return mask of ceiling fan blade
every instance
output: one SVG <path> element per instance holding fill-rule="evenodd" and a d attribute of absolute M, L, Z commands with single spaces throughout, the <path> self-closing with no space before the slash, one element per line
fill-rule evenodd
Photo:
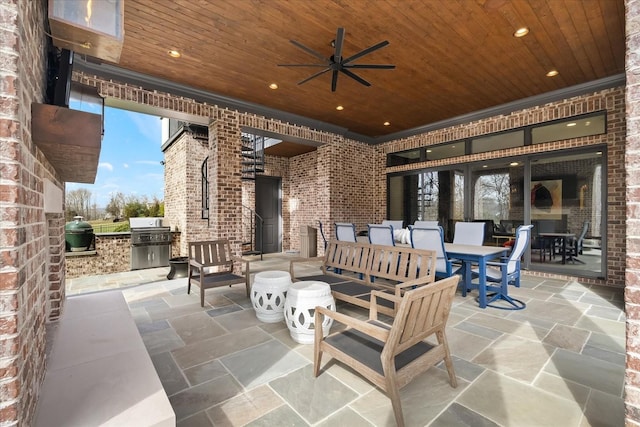
<path fill-rule="evenodd" d="M 350 65 L 346 64 L 348 65 L 343 65 L 343 68 L 364 69 L 395 69 L 396 65 L 386 64 L 354 64 Z"/>
<path fill-rule="evenodd" d="M 342 55 L 342 51 L 344 39 L 344 28 L 340 27 L 337 30 L 336 38 L 334 42 L 335 44 L 334 57 L 334 61 L 339 63 Z"/>
<path fill-rule="evenodd" d="M 343 66 L 348 63 L 368 54 L 383 47 L 387 46 L 390 43 L 386 40 L 363 50 L 342 61 Z"/>
<path fill-rule="evenodd" d="M 339 70 L 344 73 L 353 79 L 366 86 L 371 86 L 371 84 L 367 81 L 355 74 L 347 69 L 342 68 L 344 69 Z"/>
<path fill-rule="evenodd" d="M 290 42 L 299 48 L 312 55 L 320 59 L 326 63 L 330 62 L 329 61 L 328 59 L 319 53 L 312 49 L 307 47 L 304 45 L 294 40 L 290 40 Z"/>
<path fill-rule="evenodd" d="M 277 64 L 277 66 L 284 67 L 327 67 L 327 64 Z"/>
<path fill-rule="evenodd" d="M 318 72 L 303 80 L 297 83 L 300 85 L 327 72 L 331 70 L 331 68 L 329 67 L 325 69 Z"/>
<path fill-rule="evenodd" d="M 333 72 L 331 86 L 331 91 L 334 92 L 336 91 L 337 86 L 338 70 L 335 70 L 334 68 Z"/>

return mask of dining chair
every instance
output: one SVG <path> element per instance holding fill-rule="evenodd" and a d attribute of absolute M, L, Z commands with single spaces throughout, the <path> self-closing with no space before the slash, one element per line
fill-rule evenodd
<path fill-rule="evenodd" d="M 356 242 L 356 231 L 355 224 L 351 223 L 335 223 L 335 232 L 336 240 L 343 241 Z"/>
<path fill-rule="evenodd" d="M 394 229 L 392 225 L 372 224 L 368 224 L 368 234 L 369 242 L 372 244 L 388 246 L 395 246 Z M 371 276 L 371 281 L 375 281 L 375 276 Z M 389 261 L 381 261 L 384 262 L 391 262 Z"/>
<path fill-rule="evenodd" d="M 356 231 L 355 224 L 351 223 L 334 223 L 336 240 L 342 241 L 355 242 L 357 241 Z M 338 274 L 342 274 L 342 270 L 336 268 L 335 271 Z M 361 280 L 363 275 L 360 275 Z"/>
<path fill-rule="evenodd" d="M 585 262 L 577 258 L 577 256 L 583 253 L 583 242 L 588 231 L 590 223 L 589 221 L 584 221 L 582 229 L 578 237 L 568 241 L 567 248 L 567 261 L 583 263 Z"/>
<path fill-rule="evenodd" d="M 512 285 L 520 288 L 521 259 L 530 241 L 532 225 L 523 225 L 517 228 L 515 242 L 510 256 L 501 262 L 488 262 L 486 270 L 486 281 L 494 284 L 487 284 L 486 288 L 488 300 L 486 306 L 506 310 L 519 310 L 523 309 L 527 306 L 523 301 L 513 298 L 508 295 L 508 285 Z M 499 300 L 505 301 L 510 305 L 495 305 Z M 473 274 L 477 276 L 479 273 L 478 267 L 472 270 Z"/>
<path fill-rule="evenodd" d="M 347 327 L 324 337 L 322 328 L 315 328 L 314 345 L 314 376 L 318 378 L 323 352 L 348 366 L 380 388 L 391 400 L 396 423 L 400 427 L 405 426 L 401 404 L 400 389 L 431 367 L 443 360 L 452 387 L 457 387 L 457 381 L 445 331 L 448 318 L 458 281 L 458 277 L 451 277 L 407 291 L 400 297 L 375 290 L 371 292 L 371 302 L 368 320 L 363 320 L 330 310 L 320 306 L 315 308 L 315 324 L 319 324 L 327 317 Z M 378 319 L 377 306 L 377 298 L 388 300 L 396 304 L 397 312 L 390 325 Z M 428 343 L 424 340 L 434 335 L 437 339 Z"/>
<path fill-rule="evenodd" d="M 458 244 L 480 246 L 484 243 L 485 224 L 482 222 L 462 222 L 460 221 L 455 223 L 455 230 L 452 244 Z"/>
<path fill-rule="evenodd" d="M 376 224 L 368 224 L 368 234 L 369 242 L 373 244 L 389 246 L 395 246 L 394 232 L 394 228 L 392 225 Z"/>
<path fill-rule="evenodd" d="M 410 235 L 411 247 L 419 249 L 426 249 L 436 251 L 436 278 L 441 278 L 450 277 L 453 273 L 452 261 L 447 256 L 444 244 L 444 232 L 442 226 L 432 227 L 427 227 L 423 228 L 413 226 L 410 231 Z"/>
<path fill-rule="evenodd" d="M 392 226 L 394 230 L 400 230 L 404 228 L 404 221 L 402 220 L 383 220 L 381 224 L 384 225 L 390 225 Z"/>
<path fill-rule="evenodd" d="M 419 228 L 429 228 L 438 227 L 440 223 L 436 220 L 430 220 L 422 221 L 416 220 L 413 225 L 410 226 L 410 228 L 414 227 Z"/>
<path fill-rule="evenodd" d="M 320 230 L 321 238 L 323 239 L 324 249 L 326 251 L 328 244 L 328 242 L 324 233 L 322 221 L 318 220 L 319 232 Z"/>

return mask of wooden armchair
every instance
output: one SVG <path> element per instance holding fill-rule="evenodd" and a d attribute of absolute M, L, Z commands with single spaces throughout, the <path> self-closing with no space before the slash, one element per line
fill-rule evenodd
<path fill-rule="evenodd" d="M 371 291 L 372 303 L 370 307 L 369 320 L 364 321 L 320 307 L 315 308 L 315 324 L 322 324 L 323 316 L 327 316 L 347 326 L 344 330 L 331 334 L 324 338 L 322 328 L 315 329 L 314 358 L 314 376 L 319 376 L 322 353 L 325 352 L 349 366 L 385 392 L 391 400 L 397 425 L 404 426 L 399 390 L 429 368 L 444 360 L 449 376 L 450 384 L 457 388 L 457 381 L 445 333 L 446 324 L 459 279 L 456 275 L 430 284 L 406 291 L 402 296 L 392 295 L 379 291 Z M 391 326 L 378 320 L 376 297 L 394 301 L 398 309 Z M 438 344 L 427 343 L 423 340 L 435 334 Z"/>
<path fill-rule="evenodd" d="M 200 288 L 200 294 L 201 306 L 204 307 L 204 291 L 211 288 L 236 284 L 241 283 L 245 283 L 247 297 L 250 297 L 250 272 L 249 261 L 243 260 L 242 258 L 231 255 L 231 251 L 230 242 L 226 239 L 221 240 L 193 242 L 189 243 L 188 289 L 189 294 L 193 283 Z M 234 261 L 245 262 L 245 271 L 234 273 Z"/>

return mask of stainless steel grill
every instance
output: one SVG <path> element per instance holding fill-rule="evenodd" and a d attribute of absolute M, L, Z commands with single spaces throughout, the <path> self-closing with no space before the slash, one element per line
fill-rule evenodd
<path fill-rule="evenodd" d="M 171 238 L 170 227 L 141 227 L 141 228 L 131 228 L 131 270 L 168 266 L 170 257 L 171 247 Z"/>

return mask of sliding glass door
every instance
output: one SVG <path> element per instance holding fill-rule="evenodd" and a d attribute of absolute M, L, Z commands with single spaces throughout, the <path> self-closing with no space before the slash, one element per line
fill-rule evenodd
<path fill-rule="evenodd" d="M 400 175 L 392 175 L 388 177 L 388 210 L 390 219 L 404 220 L 406 225 L 412 224 L 417 220 L 437 220 L 445 231 L 445 236 L 452 236 L 453 231 L 452 224 L 464 218 L 464 189 L 465 177 L 463 168 L 456 169 L 423 171 Z"/>
<path fill-rule="evenodd" d="M 534 224 L 530 248 L 523 262 L 525 268 L 588 277 L 604 277 L 606 262 L 602 249 L 606 244 L 606 187 L 603 181 L 606 176 L 606 162 L 601 148 L 558 153 L 533 155 L 526 158 L 508 158 L 458 165 L 445 169 L 422 170 L 388 176 L 388 210 L 390 219 L 403 219 L 408 226 L 417 220 L 436 220 L 445 229 L 445 241 L 452 241 L 455 221 L 477 221 L 485 223 L 485 245 L 508 245 L 515 235 L 518 225 Z"/>

